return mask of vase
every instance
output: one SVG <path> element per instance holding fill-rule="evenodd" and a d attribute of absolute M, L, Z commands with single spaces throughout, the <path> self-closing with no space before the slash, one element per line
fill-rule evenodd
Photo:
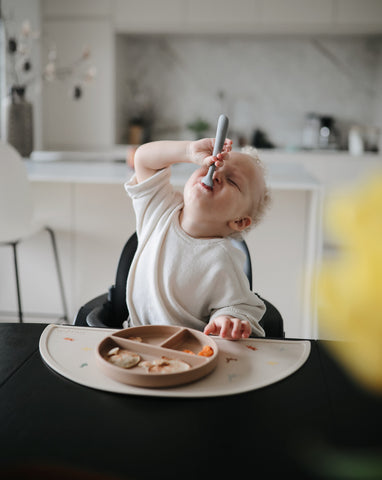
<path fill-rule="evenodd" d="M 18 151 L 22 157 L 29 157 L 33 150 L 33 105 L 25 99 L 25 87 L 21 86 L 13 86 L 11 89 L 10 100 L 7 106 L 6 117 L 6 133 L 7 142 L 13 146 Z"/>

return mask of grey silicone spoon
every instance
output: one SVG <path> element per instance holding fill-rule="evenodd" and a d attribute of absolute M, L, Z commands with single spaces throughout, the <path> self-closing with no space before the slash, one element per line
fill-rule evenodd
<path fill-rule="evenodd" d="M 227 133 L 229 121 L 227 115 L 221 114 L 218 119 L 215 143 L 213 151 L 213 156 L 215 156 L 222 151 L 224 143 Z M 215 169 L 215 164 L 212 164 L 209 168 L 207 175 L 202 179 L 202 183 L 209 188 L 213 190 L 213 176 Z"/>

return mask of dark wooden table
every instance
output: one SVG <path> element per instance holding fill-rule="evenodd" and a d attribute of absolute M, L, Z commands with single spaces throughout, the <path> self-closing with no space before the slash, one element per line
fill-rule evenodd
<path fill-rule="evenodd" d="M 121 395 L 89 389 L 61 377 L 46 366 L 38 353 L 38 340 L 46 325 L 32 324 L 0 324 L 0 471 L 12 478 L 73 478 L 129 478 L 133 479 L 154 478 L 232 478 L 285 478 L 293 473 L 294 478 L 351 478 L 340 473 L 348 468 L 373 468 L 382 475 L 382 398 L 363 391 L 352 381 L 320 342 L 312 340 L 310 357 L 298 371 L 282 381 L 261 389 L 233 396 L 199 399 L 150 397 Z M 54 472 L 51 477 L 44 476 L 46 472 Z M 360 475 L 360 479 L 375 478 Z M 62 477 L 57 472 L 66 472 Z"/>

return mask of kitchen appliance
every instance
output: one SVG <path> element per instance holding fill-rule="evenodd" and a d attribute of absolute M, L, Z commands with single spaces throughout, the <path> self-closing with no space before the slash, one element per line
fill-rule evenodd
<path fill-rule="evenodd" d="M 334 125 L 335 121 L 333 117 L 329 116 L 321 116 L 315 113 L 308 113 L 306 116 L 303 132 L 303 138 L 302 140 L 303 148 L 310 149 L 338 149 L 337 133 Z"/>
<path fill-rule="evenodd" d="M 334 125 L 334 121 L 333 117 L 327 116 L 321 116 L 320 119 L 320 127 L 319 131 L 318 144 L 319 148 L 327 149 L 328 148 L 333 149 L 337 149 L 337 137 Z"/>

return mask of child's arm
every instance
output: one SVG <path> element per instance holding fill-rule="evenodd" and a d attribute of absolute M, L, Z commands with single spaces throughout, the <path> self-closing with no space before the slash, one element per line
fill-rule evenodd
<path fill-rule="evenodd" d="M 161 141 L 149 143 L 140 146 L 135 153 L 134 162 L 137 181 L 139 183 L 154 175 L 157 171 L 170 166 L 176 163 L 195 163 L 199 165 L 205 164 L 209 165 L 215 162 L 217 167 L 222 166 L 222 162 L 226 154 L 228 154 L 232 147 L 232 140 L 226 140 L 223 148 L 223 152 L 216 157 L 212 156 L 215 139 L 211 138 L 206 138 L 196 141 Z"/>

